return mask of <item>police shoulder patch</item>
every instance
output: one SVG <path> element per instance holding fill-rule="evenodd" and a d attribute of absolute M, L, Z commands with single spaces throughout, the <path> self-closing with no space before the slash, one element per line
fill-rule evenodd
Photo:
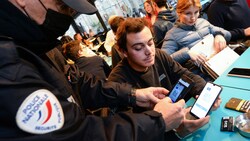
<path fill-rule="evenodd" d="M 60 104 L 57 98 L 49 91 L 45 89 L 40 89 L 36 91 L 35 91 L 28 96 L 23 102 L 19 108 L 16 115 L 16 121 L 19 128 L 24 131 L 29 133 L 38 134 L 43 134 L 51 132 L 59 129 L 63 127 L 64 121 L 64 116 L 61 105 Z"/>

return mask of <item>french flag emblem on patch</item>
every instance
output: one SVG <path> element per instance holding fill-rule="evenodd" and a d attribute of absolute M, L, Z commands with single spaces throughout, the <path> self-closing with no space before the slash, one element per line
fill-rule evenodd
<path fill-rule="evenodd" d="M 49 91 L 45 89 L 41 89 L 36 91 L 35 91 L 28 96 L 23 102 L 19 108 L 17 113 L 16 116 L 16 120 L 17 124 L 20 129 L 29 133 L 38 134 L 43 134 L 51 132 L 59 129 L 63 127 L 64 121 L 64 116 L 61 105 L 60 104 L 58 100 L 54 95 L 54 94 Z"/>

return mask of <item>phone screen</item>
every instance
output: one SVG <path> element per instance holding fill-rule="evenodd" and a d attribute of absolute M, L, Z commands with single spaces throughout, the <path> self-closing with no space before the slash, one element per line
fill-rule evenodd
<path fill-rule="evenodd" d="M 193 81 L 185 76 L 182 76 L 178 81 L 174 87 L 171 91 L 169 95 L 170 99 L 171 97 L 172 102 L 175 102 L 179 100 L 184 97 L 189 90 L 193 85 Z"/>
<path fill-rule="evenodd" d="M 234 68 L 227 74 L 230 76 L 234 76 L 245 77 L 250 78 L 250 68 Z"/>
<path fill-rule="evenodd" d="M 206 116 L 210 110 L 214 103 L 216 99 L 220 93 L 222 89 L 222 87 L 218 85 L 211 83 L 213 82 L 208 82 L 205 86 L 200 95 L 196 101 L 191 109 L 191 114 L 197 118 L 202 118 Z"/>

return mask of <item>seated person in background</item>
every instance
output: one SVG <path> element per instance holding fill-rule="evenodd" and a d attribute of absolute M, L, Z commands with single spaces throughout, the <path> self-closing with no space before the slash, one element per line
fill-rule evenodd
<path fill-rule="evenodd" d="M 219 27 L 223 28 L 227 30 L 232 34 L 231 41 L 235 42 L 238 40 L 243 39 L 250 35 L 250 9 L 247 4 L 247 0 L 214 0 L 208 9 L 207 16 L 208 14 L 208 21 L 212 24 Z"/>
<path fill-rule="evenodd" d="M 65 61 L 69 64 L 73 64 L 75 63 L 71 60 L 69 59 L 65 59 L 68 57 L 64 56 L 64 55 L 62 46 L 67 43 L 73 41 L 73 39 L 68 35 L 63 35 L 60 40 L 61 43 L 62 44 L 57 47 L 60 52 L 64 57 L 63 60 L 67 60 Z M 56 61 L 59 63 L 60 63 L 63 61 L 61 60 Z M 64 66 L 63 69 L 65 68 Z"/>
<path fill-rule="evenodd" d="M 61 45 L 59 46 L 58 47 L 59 51 L 62 53 L 63 52 L 62 49 L 62 45 L 71 41 L 74 40 L 68 35 L 63 35 L 60 39 Z"/>
<path fill-rule="evenodd" d="M 116 44 L 114 44 L 111 49 L 112 59 L 112 67 L 114 68 L 117 64 L 123 57 L 123 54 L 119 52 L 119 50 L 116 45 Z M 114 19 L 109 22 L 111 23 L 109 23 L 113 33 L 114 33 L 115 36 L 117 31 L 117 30 L 121 23 L 125 20 L 124 18 L 120 16 L 117 16 L 113 18 Z M 116 41 L 114 42 L 116 43 Z"/>
<path fill-rule="evenodd" d="M 71 41 L 73 41 L 73 39 L 68 35 L 63 35 L 60 40 L 62 45 Z"/>
<path fill-rule="evenodd" d="M 73 61 L 79 67 L 80 71 L 83 71 L 92 74 L 97 77 L 101 79 L 106 79 L 108 76 L 111 70 L 111 69 L 104 59 L 99 56 L 95 56 L 89 57 L 84 56 L 84 49 L 85 47 L 80 43 L 82 42 L 75 40 L 77 41 L 72 41 L 63 45 L 63 52 L 65 56 Z"/>
<path fill-rule="evenodd" d="M 124 56 L 123 60 L 113 69 L 109 76 L 108 80 L 119 82 L 125 82 L 131 84 L 137 88 L 143 88 L 152 86 L 163 87 L 171 90 L 173 86 L 183 74 L 184 74 L 191 78 L 195 83 L 194 87 L 191 90 L 187 98 L 194 96 L 200 93 L 205 85 L 206 82 L 199 76 L 192 73 L 178 63 L 174 61 L 171 57 L 164 52 L 159 49 L 155 49 L 155 47 L 152 34 L 146 20 L 142 18 L 128 18 L 121 25 L 118 29 L 116 36 L 117 38 L 117 43 Z M 185 119 L 177 130 L 177 132 L 182 130 L 183 128 L 187 128 L 193 125 L 188 131 L 192 132 L 202 126 L 209 121 L 209 117 L 207 117 L 197 120 L 191 120 Z M 220 104 L 221 101 L 219 97 L 215 105 L 216 109 Z M 185 136 L 187 134 L 181 134 Z"/>
<path fill-rule="evenodd" d="M 214 40 L 214 44 L 216 52 L 220 51 L 226 47 L 226 41 L 230 40 L 231 36 L 230 32 L 218 27 L 211 25 L 206 19 L 199 18 L 199 12 L 201 8 L 200 0 L 178 0 L 177 4 L 176 9 L 178 15 L 178 19 L 175 25 L 171 30 L 167 32 L 162 46 L 162 50 L 169 54 L 174 60 L 178 62 L 185 67 L 191 70 L 195 73 L 198 74 L 208 81 L 212 81 L 212 78 L 206 74 L 201 72 L 197 65 L 199 65 L 207 60 L 206 56 L 197 52 L 190 50 L 194 45 L 203 39 L 206 35 L 213 34 L 215 39 Z"/>
<path fill-rule="evenodd" d="M 105 41 L 104 46 L 107 52 L 108 52 L 108 56 L 111 56 L 111 52 L 112 48 L 116 41 L 115 40 L 115 35 L 112 29 L 112 27 L 111 30 L 110 30 L 107 32 Z M 111 27 L 111 21 L 112 22 L 117 22 L 113 20 L 115 19 L 113 18 L 117 17 L 117 15 L 113 15 L 109 17 L 108 22 Z"/>
<path fill-rule="evenodd" d="M 74 40 L 77 40 L 81 42 L 83 46 L 87 46 L 89 48 L 84 48 L 84 53 L 85 51 L 84 56 L 88 57 L 97 55 L 92 51 L 93 45 L 93 43 L 92 43 L 87 40 L 83 39 L 81 34 L 80 33 L 76 33 L 74 36 Z"/>
<path fill-rule="evenodd" d="M 94 47 L 93 46 L 93 43 L 88 40 L 88 37 L 86 40 L 85 35 L 83 39 L 83 37 L 80 33 L 76 33 L 75 35 L 74 33 L 74 40 L 78 40 L 83 42 L 85 44 L 90 48 Z"/>
<path fill-rule="evenodd" d="M 77 40 L 82 41 L 83 39 L 81 34 L 80 33 L 76 33 L 75 35 L 74 33 L 74 40 Z"/>
<path fill-rule="evenodd" d="M 89 34 L 85 31 L 83 33 L 83 39 L 88 39 L 89 38 Z"/>
<path fill-rule="evenodd" d="M 174 24 L 177 18 L 176 13 L 173 7 L 172 7 L 168 5 L 166 0 L 152 0 L 152 1 L 155 6 L 156 10 L 158 13 L 156 20 L 153 26 L 154 40 L 157 48 L 161 48 L 163 40 L 167 32 L 173 27 L 173 22 Z"/>
<path fill-rule="evenodd" d="M 89 29 L 89 37 L 94 37 L 95 35 L 94 31 L 91 29 Z"/>
<path fill-rule="evenodd" d="M 144 3 L 144 8 L 146 12 L 146 17 L 145 17 L 149 22 L 150 26 L 151 26 L 155 23 L 156 19 L 156 18 L 158 14 L 155 8 L 155 6 L 152 1 L 153 0 L 146 0 Z"/>

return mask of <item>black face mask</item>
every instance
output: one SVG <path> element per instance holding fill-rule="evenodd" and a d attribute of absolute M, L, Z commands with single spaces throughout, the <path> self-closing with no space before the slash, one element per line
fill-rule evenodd
<path fill-rule="evenodd" d="M 40 27 L 44 33 L 48 40 L 54 40 L 58 38 L 60 36 L 64 35 L 65 33 L 68 29 L 73 20 L 73 18 L 72 17 L 55 11 L 50 9 L 48 9 L 47 12 L 46 17 L 44 22 Z"/>

